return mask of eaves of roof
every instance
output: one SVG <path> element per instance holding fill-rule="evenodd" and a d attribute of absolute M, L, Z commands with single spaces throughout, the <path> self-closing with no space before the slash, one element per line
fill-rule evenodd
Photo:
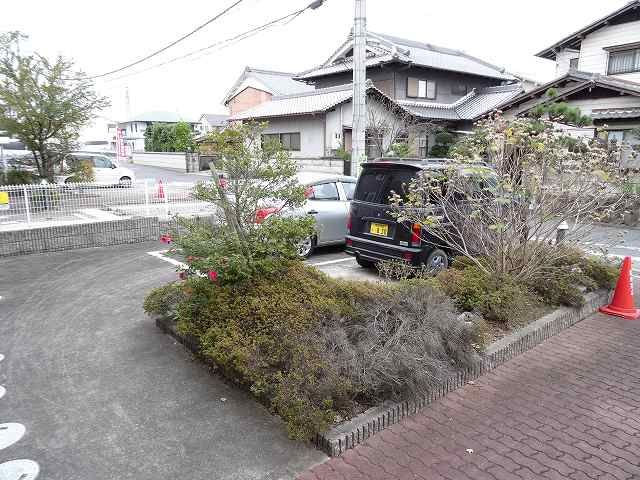
<path fill-rule="evenodd" d="M 620 79 L 614 77 L 575 71 L 571 71 L 563 76 L 553 80 L 535 89 L 521 94 L 513 98 L 508 100 L 498 107 L 501 110 L 507 110 L 523 104 L 523 103 L 532 102 L 524 108 L 517 111 L 517 114 L 522 114 L 541 104 L 565 99 L 570 96 L 588 88 L 599 87 L 613 90 L 619 93 L 627 94 L 635 96 L 640 96 L 640 84 L 636 82 Z M 557 94 L 553 99 L 545 98 L 544 95 L 550 88 L 557 88 Z"/>
<path fill-rule="evenodd" d="M 535 55 L 542 58 L 553 59 L 557 50 L 564 48 L 576 48 L 576 44 L 580 43 L 582 38 L 587 35 L 609 24 L 613 19 L 630 11 L 638 9 L 640 6 L 640 0 L 634 0 L 613 12 L 578 30 L 559 41 L 537 53 Z"/>

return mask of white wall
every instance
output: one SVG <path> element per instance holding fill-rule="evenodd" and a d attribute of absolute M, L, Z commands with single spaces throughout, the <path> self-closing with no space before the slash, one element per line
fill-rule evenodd
<path fill-rule="evenodd" d="M 185 153 L 144 152 L 134 152 L 133 155 L 132 163 L 142 165 L 154 166 L 158 167 L 176 169 L 182 171 L 186 171 L 186 166 Z"/>
<path fill-rule="evenodd" d="M 604 27 L 589 35 L 582 41 L 580 54 L 579 69 L 583 71 L 602 74 L 606 74 L 608 66 L 608 52 L 602 49 L 605 47 L 609 47 L 637 42 L 640 42 L 640 22 L 636 21 L 623 24 Z M 640 82 L 640 73 L 631 73 L 627 74 L 616 75 L 616 77 L 622 78 L 628 80 Z"/>
<path fill-rule="evenodd" d="M 580 51 L 572 49 L 564 49 L 557 53 L 556 58 L 556 77 L 564 76 L 570 69 L 570 60 L 574 58 L 578 58 L 580 54 Z"/>
<path fill-rule="evenodd" d="M 640 97 L 626 96 L 619 96 L 597 99 L 571 100 L 568 103 L 572 106 L 580 108 L 583 114 L 587 115 L 591 115 L 591 112 L 595 109 L 613 108 L 634 107 L 640 108 Z"/>
<path fill-rule="evenodd" d="M 324 114 L 314 115 L 310 115 L 291 117 L 269 119 L 268 126 L 264 132 L 265 134 L 276 133 L 300 133 L 300 139 L 301 147 L 300 151 L 292 151 L 290 155 L 294 158 L 319 158 L 325 156 L 324 143 L 324 124 L 325 126 Z"/>

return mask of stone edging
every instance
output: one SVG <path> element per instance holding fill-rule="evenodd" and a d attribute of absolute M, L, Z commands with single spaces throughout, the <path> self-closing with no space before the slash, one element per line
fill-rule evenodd
<path fill-rule="evenodd" d="M 529 350 L 565 329 L 579 322 L 596 311 L 598 307 L 607 302 L 611 293 L 607 291 L 598 291 L 586 295 L 583 308 L 561 308 L 516 331 L 493 343 L 483 353 L 481 361 L 472 368 L 449 378 L 423 398 L 396 403 L 386 401 L 382 406 L 372 408 L 348 421 L 338 425 L 326 432 L 316 436 L 315 445 L 329 456 L 337 456 L 365 441 L 372 436 L 407 417 L 416 414 L 423 408 L 509 360 Z M 187 349 L 210 365 L 214 363 L 200 355 L 198 342 L 195 337 L 184 337 L 178 333 L 175 323 L 170 319 L 159 317 L 155 321 L 158 327 L 184 345 Z"/>
<path fill-rule="evenodd" d="M 483 353 L 481 362 L 472 368 L 449 378 L 423 398 L 398 403 L 386 402 L 381 406 L 372 408 L 351 420 L 336 426 L 323 434 L 318 434 L 315 441 L 317 447 L 330 456 L 338 456 L 406 417 L 417 413 L 426 406 L 511 359 L 529 350 L 565 329 L 579 322 L 596 311 L 598 307 L 607 302 L 610 293 L 606 291 L 598 291 L 586 295 L 585 304 L 582 308 L 560 308 L 515 332 L 491 344 Z"/>

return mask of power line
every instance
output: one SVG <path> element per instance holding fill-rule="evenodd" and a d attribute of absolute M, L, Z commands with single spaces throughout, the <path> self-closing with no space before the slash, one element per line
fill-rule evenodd
<path fill-rule="evenodd" d="M 178 61 L 183 60 L 198 54 L 206 52 L 205 55 L 210 54 L 209 50 L 219 47 L 217 50 L 221 50 L 241 41 L 251 37 L 282 22 L 287 25 L 293 21 L 307 10 L 312 9 L 314 10 L 323 4 L 327 0 L 316 0 L 305 7 L 278 18 L 272 20 L 266 23 L 241 33 L 201 48 L 144 69 L 140 71 L 131 73 L 107 80 L 109 82 L 118 80 L 141 74 L 154 69 L 159 68 Z"/>
<path fill-rule="evenodd" d="M 223 16 L 239 4 L 245 0 L 236 0 L 235 2 L 216 15 L 194 29 L 190 32 L 182 36 L 176 40 L 152 53 L 147 55 L 142 58 L 124 66 L 99 75 L 96 75 L 85 78 L 87 79 L 95 79 L 100 78 L 117 73 L 142 63 L 159 54 L 162 53 L 196 33 Z"/>

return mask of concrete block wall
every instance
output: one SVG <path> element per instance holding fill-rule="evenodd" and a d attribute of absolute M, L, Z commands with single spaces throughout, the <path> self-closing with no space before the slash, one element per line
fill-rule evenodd
<path fill-rule="evenodd" d="M 132 163 L 142 165 L 152 166 L 177 170 L 182 171 L 186 171 L 186 154 L 183 152 L 134 152 L 132 156 Z"/>
<path fill-rule="evenodd" d="M 37 253 L 41 253 L 74 249 L 134 243 L 157 240 L 160 234 L 159 222 L 157 218 L 133 218 L 104 222 L 69 225 L 32 229 L 0 232 L 0 257 Z"/>

